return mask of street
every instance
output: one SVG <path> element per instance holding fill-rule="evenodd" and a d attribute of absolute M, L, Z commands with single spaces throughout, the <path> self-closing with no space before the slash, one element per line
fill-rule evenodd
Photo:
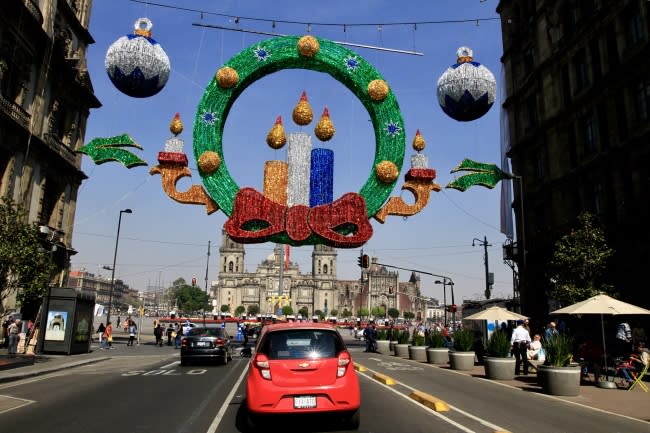
<path fill-rule="evenodd" d="M 149 432 L 208 433 L 245 432 L 245 376 L 248 359 L 236 356 L 228 365 L 199 364 L 180 367 L 178 351 L 171 347 L 157 347 L 149 343 L 131 348 L 118 343 L 115 350 L 105 351 L 111 359 L 46 375 L 0 384 L 0 423 L 2 431 L 27 433 L 44 431 L 65 433 L 98 432 Z M 648 423 L 594 410 L 535 392 L 527 392 L 492 381 L 459 373 L 454 371 L 387 355 L 364 353 L 361 343 L 350 339 L 347 343 L 359 370 L 362 398 L 361 432 L 492 432 L 497 431 L 524 432 L 648 432 Z M 337 426 L 318 418 L 283 418 L 268 426 L 271 430 L 294 431 L 338 431 Z M 450 410 L 436 412 L 415 401 L 410 395 L 417 391 L 424 392 L 443 400 Z M 382 374 L 393 379 L 396 384 L 387 384 L 378 379 Z"/>

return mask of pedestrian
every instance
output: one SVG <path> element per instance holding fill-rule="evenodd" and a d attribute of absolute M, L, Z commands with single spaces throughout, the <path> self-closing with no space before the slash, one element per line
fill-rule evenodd
<path fill-rule="evenodd" d="M 166 331 L 167 339 L 167 345 L 170 346 L 172 345 L 172 340 L 174 332 L 174 328 L 172 324 L 170 323 Z"/>
<path fill-rule="evenodd" d="M 175 341 L 175 349 L 179 349 L 181 346 L 181 341 L 183 333 L 183 329 L 181 325 L 177 323 L 176 322 L 175 327 L 176 328 L 174 337 Z"/>
<path fill-rule="evenodd" d="M 523 374 L 528 375 L 528 368 L 527 351 L 531 343 L 530 335 L 524 326 L 524 320 L 517 320 L 517 326 L 513 331 L 511 338 L 511 342 L 512 352 L 516 359 L 515 366 L 515 375 L 519 375 L 523 365 Z"/>
<path fill-rule="evenodd" d="M 2 323 L 3 333 L 3 340 L 2 347 L 3 347 L 7 348 L 8 346 L 9 339 L 8 338 L 8 331 L 7 333 L 8 328 L 11 323 L 14 323 L 14 319 L 12 315 L 9 315 L 7 319 Z"/>
<path fill-rule="evenodd" d="M 547 326 L 545 330 L 545 340 L 549 340 L 558 335 L 558 332 L 556 328 L 556 323 L 552 321 L 551 321 Z"/>
<path fill-rule="evenodd" d="M 97 335 L 98 335 L 99 347 L 102 348 L 104 347 L 104 339 L 105 327 L 103 323 L 104 322 L 101 322 L 96 331 Z"/>
<path fill-rule="evenodd" d="M 129 319 L 128 324 L 129 340 L 127 344 L 127 346 L 133 346 L 134 344 L 135 336 L 136 338 L 137 327 L 134 321 Z"/>
<path fill-rule="evenodd" d="M 104 349 L 113 349 L 112 343 L 113 341 L 112 322 L 108 320 L 104 330 L 105 344 Z"/>
<path fill-rule="evenodd" d="M 9 324 L 7 329 L 8 337 L 8 351 L 9 355 L 15 356 L 17 353 L 17 347 L 20 337 L 21 327 L 21 323 L 20 319 L 16 319 L 13 323 Z"/>
<path fill-rule="evenodd" d="M 154 329 L 154 335 L 156 339 L 156 343 L 155 341 L 156 346 L 160 346 L 161 348 L 163 345 L 163 339 L 162 341 L 163 333 L 163 329 L 159 322 Z"/>

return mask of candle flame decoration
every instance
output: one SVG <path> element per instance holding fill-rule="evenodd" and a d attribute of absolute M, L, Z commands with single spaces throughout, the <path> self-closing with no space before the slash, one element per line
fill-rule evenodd
<path fill-rule="evenodd" d="M 278 116 L 274 125 L 269 132 L 267 136 L 266 141 L 269 146 L 274 149 L 279 149 L 285 145 L 287 140 L 284 128 L 282 124 L 282 117 Z"/>
<path fill-rule="evenodd" d="M 307 94 L 304 90 L 300 99 L 293 111 L 292 116 L 295 123 L 302 126 L 308 125 L 313 119 L 313 112 L 307 98 Z"/>
<path fill-rule="evenodd" d="M 170 132 L 176 136 L 180 134 L 183 130 L 184 126 L 180 118 L 180 114 L 177 112 L 172 120 L 170 124 Z"/>
<path fill-rule="evenodd" d="M 333 123 L 331 120 L 328 109 L 329 108 L 325 107 L 322 115 L 318 123 L 315 128 L 314 132 L 318 139 L 324 142 L 330 140 L 334 136 L 335 132 L 335 128 Z"/>

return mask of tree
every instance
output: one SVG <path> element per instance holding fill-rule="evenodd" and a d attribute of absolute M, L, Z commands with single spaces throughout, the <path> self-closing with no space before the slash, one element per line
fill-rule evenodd
<path fill-rule="evenodd" d="M 27 223 L 27 211 L 8 197 L 0 199 L 0 306 L 10 296 L 15 295 L 18 306 L 40 301 L 46 293 L 51 280 L 56 272 L 56 267 L 50 256 L 51 252 L 44 249 L 39 234 L 37 223 L 31 224 Z"/>
<path fill-rule="evenodd" d="M 562 305 L 569 305 L 583 300 L 602 292 L 611 292 L 612 287 L 603 281 L 603 272 L 606 268 L 606 262 L 614 254 L 614 250 L 608 247 L 603 229 L 597 225 L 594 216 L 586 211 L 577 217 L 577 228 L 573 228 L 570 232 L 555 242 L 554 250 L 547 275 L 552 284 L 548 292 L 549 297 L 556 300 Z"/>
<path fill-rule="evenodd" d="M 330 313 L 331 316 L 333 317 L 337 317 L 338 315 L 338 310 L 336 309 L 332 309 Z"/>
<path fill-rule="evenodd" d="M 282 307 L 282 313 L 284 316 L 293 315 L 293 310 L 291 306 L 289 305 L 287 305 Z"/>
<path fill-rule="evenodd" d="M 247 311 L 248 314 L 253 316 L 258 314 L 260 310 L 258 305 L 254 304 L 248 306 Z"/>
<path fill-rule="evenodd" d="M 223 304 L 222 306 L 221 304 L 220 311 L 223 313 L 229 312 L 230 310 L 230 306 L 227 304 Z"/>
<path fill-rule="evenodd" d="M 399 311 L 395 308 L 389 308 L 388 311 L 388 316 L 392 318 L 393 319 L 397 319 L 399 316 Z"/>
<path fill-rule="evenodd" d="M 358 310 L 358 317 L 367 317 L 369 314 L 368 308 L 364 307 L 360 307 Z"/>
<path fill-rule="evenodd" d="M 326 317 L 325 316 L 323 312 L 324 311 L 319 310 L 315 310 L 314 313 L 314 315 L 319 317 L 320 320 L 322 320 Z"/>
<path fill-rule="evenodd" d="M 179 285 L 172 288 L 174 295 L 174 300 L 179 309 L 187 313 L 190 313 L 203 310 L 203 311 L 211 309 L 208 300 L 208 294 L 203 290 L 199 288 L 185 284 L 186 285 Z"/>
<path fill-rule="evenodd" d="M 241 306 L 236 307 L 235 311 L 235 315 L 237 316 L 241 316 L 246 310 L 246 309 L 243 305 L 239 305 Z"/>
<path fill-rule="evenodd" d="M 371 311 L 371 315 L 374 317 L 384 317 L 385 315 L 385 310 L 383 307 L 379 306 L 374 306 Z"/>
<path fill-rule="evenodd" d="M 344 318 L 348 318 L 352 316 L 352 312 L 345 308 L 343 311 L 342 315 Z"/>
<path fill-rule="evenodd" d="M 308 317 L 309 312 L 307 307 L 305 306 L 304 306 L 299 309 L 298 314 L 299 314 L 303 317 Z"/>
<path fill-rule="evenodd" d="M 414 318 L 415 316 L 416 315 L 412 312 L 406 311 L 403 313 L 403 317 L 406 319 L 410 319 L 409 320 Z"/>

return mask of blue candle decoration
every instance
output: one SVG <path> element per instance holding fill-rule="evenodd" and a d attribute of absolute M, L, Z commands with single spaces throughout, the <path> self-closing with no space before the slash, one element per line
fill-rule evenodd
<path fill-rule="evenodd" d="M 333 150 L 321 148 L 316 148 L 311 151 L 310 195 L 310 207 L 330 203 L 333 201 L 333 172 L 334 166 L 333 164 L 334 154 Z"/>

